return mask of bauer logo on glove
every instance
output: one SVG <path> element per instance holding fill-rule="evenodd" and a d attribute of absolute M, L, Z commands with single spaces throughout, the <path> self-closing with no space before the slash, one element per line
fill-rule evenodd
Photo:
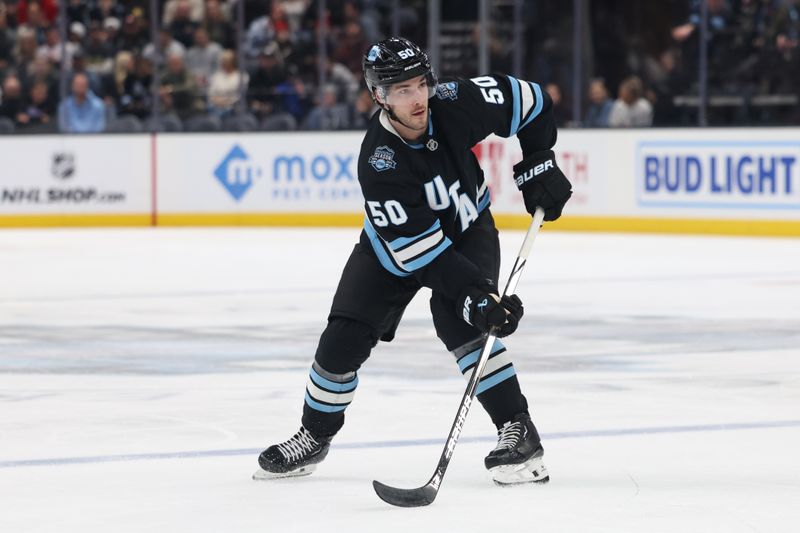
<path fill-rule="evenodd" d="M 522 193 L 526 209 L 529 214 L 534 215 L 537 205 L 545 211 L 544 221 L 552 221 L 558 219 L 566 203 L 572 195 L 571 184 L 556 164 L 554 151 L 550 150 L 533 152 L 513 167 L 516 185 Z"/>
<path fill-rule="evenodd" d="M 526 182 L 541 174 L 547 170 L 554 168 L 555 164 L 553 160 L 549 158 L 549 160 L 539 164 L 534 167 L 529 169 L 521 175 L 515 177 L 515 180 L 518 187 L 520 187 Z"/>

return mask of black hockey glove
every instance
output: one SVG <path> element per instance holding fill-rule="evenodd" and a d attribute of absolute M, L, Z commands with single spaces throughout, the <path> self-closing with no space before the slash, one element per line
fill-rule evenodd
<path fill-rule="evenodd" d="M 475 326 L 481 331 L 485 333 L 492 327 L 498 327 L 497 337 L 501 338 L 512 334 L 516 329 L 524 313 L 524 309 L 521 300 L 515 295 L 505 296 L 501 299 L 498 295 L 493 282 L 487 279 L 475 286 L 471 286 L 463 290 L 457 301 L 457 313 L 468 323 Z"/>
<path fill-rule="evenodd" d="M 514 166 L 513 169 L 515 182 L 523 195 L 526 209 L 532 216 L 537 206 L 543 207 L 545 213 L 544 221 L 552 221 L 558 219 L 561 215 L 564 206 L 572 195 L 571 184 L 556 164 L 555 153 L 551 150 L 546 150 L 533 153 Z"/>

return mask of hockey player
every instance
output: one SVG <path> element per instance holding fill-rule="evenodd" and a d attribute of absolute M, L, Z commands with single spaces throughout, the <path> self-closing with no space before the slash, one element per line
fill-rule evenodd
<path fill-rule="evenodd" d="M 330 442 L 343 425 L 345 408 L 352 402 L 358 383 L 357 372 L 379 340 L 390 342 L 407 305 L 422 286 L 432 289 L 430 308 L 437 335 L 452 354 L 461 372 L 469 377 L 490 327 L 499 327 L 498 338 L 513 334 L 524 312 L 517 295 L 498 297 L 497 283 L 500 263 L 499 241 L 490 209 L 490 193 L 472 147 L 491 133 L 506 137 L 517 135 L 524 157 L 514 168 L 514 175 L 529 214 L 539 205 L 545 210 L 545 220 L 556 220 L 572 193 L 569 181 L 558 168 L 552 148 L 556 140 L 551 101 L 539 85 L 499 74 L 438 83 L 425 52 L 404 38 L 389 38 L 373 46 L 362 60 L 366 83 L 380 110 L 371 118 L 358 159 L 358 175 L 365 202 L 366 214 L 363 231 L 343 271 L 307 382 L 301 429 L 287 441 L 268 447 L 258 458 L 260 468 L 253 477 L 259 479 L 310 474 L 328 453 Z M 508 353 L 498 339 L 477 388 L 477 397 L 497 428 L 498 443 L 485 459 L 485 465 L 498 485 L 550 480 L 542 461 L 543 449 Z"/>

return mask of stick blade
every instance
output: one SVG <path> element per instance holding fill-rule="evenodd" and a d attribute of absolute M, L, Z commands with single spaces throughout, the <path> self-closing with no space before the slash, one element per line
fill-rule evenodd
<path fill-rule="evenodd" d="M 429 484 L 415 489 L 402 489 L 388 486 L 378 481 L 373 481 L 373 487 L 378 496 L 384 501 L 392 505 L 400 507 L 417 507 L 429 505 L 434 501 L 439 491 Z"/>

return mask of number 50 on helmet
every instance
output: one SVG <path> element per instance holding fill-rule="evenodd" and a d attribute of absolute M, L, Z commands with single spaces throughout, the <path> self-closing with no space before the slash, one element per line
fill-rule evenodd
<path fill-rule="evenodd" d="M 379 42 L 370 48 L 364 57 L 362 63 L 366 84 L 374 98 L 379 97 L 381 102 L 388 104 L 389 86 L 420 76 L 425 76 L 428 89 L 428 99 L 436 93 L 437 79 L 433 71 L 427 54 L 415 44 L 407 39 L 400 37 L 392 37 Z"/>

